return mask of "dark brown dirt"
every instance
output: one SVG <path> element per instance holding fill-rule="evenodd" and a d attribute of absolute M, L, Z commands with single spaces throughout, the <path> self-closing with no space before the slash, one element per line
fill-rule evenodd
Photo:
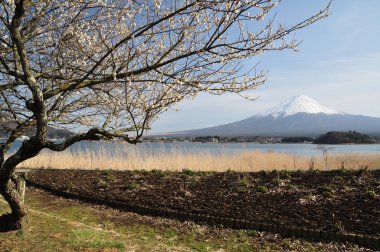
<path fill-rule="evenodd" d="M 63 191 L 111 201 L 146 206 L 157 209 L 174 210 L 185 212 L 240 219 L 277 224 L 282 224 L 328 231 L 339 231 L 376 236 L 380 236 L 380 170 L 370 171 L 366 170 L 354 171 L 343 170 L 326 172 L 315 171 L 301 172 L 269 172 L 247 173 L 228 172 L 222 173 L 195 173 L 191 171 L 176 172 L 148 171 L 110 171 L 56 170 L 39 170 L 28 173 L 28 179 L 33 182 Z"/>
<path fill-rule="evenodd" d="M 86 213 L 91 213 L 91 215 L 99 217 L 100 223 L 113 223 L 114 227 L 125 227 L 132 230 L 137 226 L 150 227 L 163 233 L 166 231 L 175 231 L 178 241 L 185 241 L 191 236 L 200 241 L 216 242 L 219 241 L 229 241 L 231 237 L 235 237 L 234 242 L 239 243 L 253 244 L 254 249 L 248 251 L 322 251 L 337 252 L 348 251 L 357 252 L 362 251 L 369 252 L 374 250 L 361 247 L 348 243 L 326 242 L 315 242 L 311 243 L 301 239 L 283 237 L 280 235 L 263 232 L 258 232 L 250 230 L 233 230 L 228 228 L 212 227 L 205 225 L 199 225 L 190 221 L 179 221 L 170 219 L 145 216 L 129 212 L 120 211 L 106 206 L 88 204 L 74 200 L 57 197 L 45 191 L 33 188 L 27 188 L 26 195 L 27 199 L 31 199 L 33 203 L 31 207 L 39 209 L 43 208 L 43 212 L 56 212 L 54 211 L 72 207 L 81 209 L 86 208 Z M 0 240 L 0 251 L 4 248 L 9 248 L 13 244 L 6 245 L 6 241 Z M 160 239 L 156 235 L 155 239 Z M 228 249 L 224 250 L 219 251 L 229 251 Z"/>

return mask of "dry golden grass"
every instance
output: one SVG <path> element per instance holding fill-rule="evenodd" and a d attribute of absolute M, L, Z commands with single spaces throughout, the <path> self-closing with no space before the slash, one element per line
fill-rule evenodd
<path fill-rule="evenodd" d="M 115 149 L 111 156 L 106 149 L 99 148 L 98 152 L 87 151 L 81 154 L 73 154 L 70 152 L 52 152 L 44 151 L 34 158 L 26 161 L 19 165 L 19 168 L 45 168 L 68 169 L 99 169 L 103 170 L 107 169 L 118 170 L 138 170 L 143 169 L 148 170 L 159 169 L 157 170 L 179 171 L 183 169 L 190 169 L 194 171 L 224 171 L 229 170 L 245 172 L 251 172 L 263 170 L 296 170 L 319 169 L 324 170 L 344 168 L 347 169 L 357 169 L 364 168 L 375 169 L 380 168 L 380 154 L 356 154 L 328 155 L 311 156 L 291 155 L 282 153 L 251 151 L 245 151 L 234 154 L 218 154 L 209 152 L 193 153 L 186 153 L 185 151 L 175 150 L 168 153 L 164 151 L 154 154 L 148 154 L 142 149 L 130 148 L 121 146 Z"/>

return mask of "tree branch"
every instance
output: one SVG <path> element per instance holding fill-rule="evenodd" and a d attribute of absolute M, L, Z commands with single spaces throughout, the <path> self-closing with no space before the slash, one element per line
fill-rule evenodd
<path fill-rule="evenodd" d="M 51 141 L 46 141 L 44 147 L 53 151 L 63 151 L 74 144 L 81 141 L 90 140 L 98 141 L 99 140 L 111 140 L 115 138 L 121 138 L 129 143 L 134 144 L 135 144 L 139 141 L 135 139 L 131 140 L 128 136 L 129 135 L 117 134 L 113 134 L 104 130 L 103 130 L 96 128 L 92 128 L 94 129 L 90 129 L 87 133 L 78 134 L 71 137 L 65 140 L 64 142 L 60 143 L 55 143 Z"/>

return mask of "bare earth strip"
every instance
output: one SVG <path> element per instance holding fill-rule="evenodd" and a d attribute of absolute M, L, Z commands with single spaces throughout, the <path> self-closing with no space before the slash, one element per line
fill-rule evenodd
<path fill-rule="evenodd" d="M 31 209 L 28 229 L 23 235 L 17 232 L 5 233 L 0 233 L 0 251 L 7 251 L 148 251 L 289 251 L 372 251 L 367 249 L 357 247 L 350 244 L 326 243 L 311 243 L 302 240 L 283 238 L 281 236 L 253 231 L 235 230 L 198 225 L 191 222 L 181 222 L 167 219 L 142 216 L 136 214 L 118 211 L 110 208 L 83 204 L 75 201 L 59 198 L 39 190 L 27 188 L 27 202 Z M 6 212 L 7 208 L 4 203 L 0 201 L 0 213 Z"/>

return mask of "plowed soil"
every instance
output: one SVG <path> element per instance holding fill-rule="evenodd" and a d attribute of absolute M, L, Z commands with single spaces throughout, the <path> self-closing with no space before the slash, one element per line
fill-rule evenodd
<path fill-rule="evenodd" d="M 380 170 L 371 171 L 367 170 L 351 171 L 343 170 L 323 172 L 319 171 L 296 172 L 276 171 L 271 172 L 243 173 L 232 172 L 218 173 L 193 172 L 189 170 L 181 172 L 146 171 L 114 171 L 62 170 L 36 170 L 27 174 L 29 181 L 58 190 L 112 202 L 125 202 L 131 205 L 141 205 L 156 209 L 173 210 L 190 213 L 202 214 L 276 224 L 283 224 L 291 226 L 300 226 L 320 230 L 342 232 L 380 236 Z"/>

